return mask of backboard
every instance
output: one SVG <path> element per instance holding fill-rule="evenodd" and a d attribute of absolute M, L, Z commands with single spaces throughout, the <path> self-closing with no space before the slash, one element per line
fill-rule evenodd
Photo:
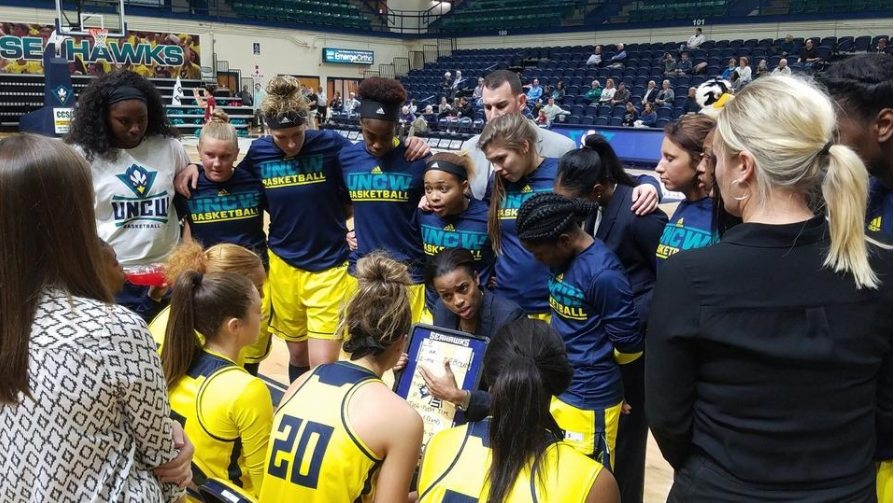
<path fill-rule="evenodd" d="M 97 29 L 107 30 L 107 37 L 112 38 L 122 38 L 126 36 L 127 30 L 125 12 L 125 0 L 77 0 L 73 2 L 62 0 L 56 0 L 56 32 L 62 36 L 76 36 L 87 37 L 91 36 L 90 29 Z"/>

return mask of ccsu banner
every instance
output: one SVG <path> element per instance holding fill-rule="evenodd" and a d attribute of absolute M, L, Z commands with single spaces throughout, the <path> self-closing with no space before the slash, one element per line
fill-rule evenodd
<path fill-rule="evenodd" d="M 374 62 L 374 52 L 365 50 L 342 49 L 334 48 L 323 48 L 323 63 L 347 64 L 366 65 L 372 65 Z"/>
<path fill-rule="evenodd" d="M 121 39 L 107 38 L 106 47 L 96 47 L 91 37 L 69 37 L 63 43 L 64 52 L 69 62 L 69 69 L 73 75 L 101 74 L 118 69 L 132 70 L 145 77 L 201 79 L 201 66 L 199 36 L 183 34 L 129 31 L 126 37 Z M 0 73 L 44 74 L 42 62 L 43 52 L 54 28 L 48 25 L 15 23 L 0 23 Z"/>

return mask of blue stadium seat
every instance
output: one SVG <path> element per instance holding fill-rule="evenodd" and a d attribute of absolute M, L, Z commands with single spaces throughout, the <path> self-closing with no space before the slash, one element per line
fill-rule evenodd
<path fill-rule="evenodd" d="M 610 120 L 609 125 L 612 126 L 619 127 L 623 125 L 623 121 L 621 117 L 612 117 Z"/>
<path fill-rule="evenodd" d="M 600 126 L 604 126 L 609 124 L 609 118 L 604 116 L 599 116 L 601 117 L 596 117 L 595 121 L 595 125 Z"/>

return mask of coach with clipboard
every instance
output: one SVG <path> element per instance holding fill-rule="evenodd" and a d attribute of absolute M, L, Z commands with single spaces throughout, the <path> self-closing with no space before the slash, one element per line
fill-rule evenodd
<path fill-rule="evenodd" d="M 525 317 L 524 311 L 515 303 L 483 289 L 480 285 L 473 255 L 467 249 L 453 248 L 443 250 L 427 263 L 425 273 L 426 284 L 438 293 L 439 297 L 432 309 L 434 326 L 470 333 L 490 339 L 503 324 Z M 440 377 L 420 366 L 420 372 L 433 396 L 454 403 L 465 412 L 465 418 L 470 421 L 477 421 L 487 417 L 491 402 L 486 383 L 482 381 L 478 389 L 465 390 L 458 387 L 449 362 L 444 364 L 444 373 Z"/>

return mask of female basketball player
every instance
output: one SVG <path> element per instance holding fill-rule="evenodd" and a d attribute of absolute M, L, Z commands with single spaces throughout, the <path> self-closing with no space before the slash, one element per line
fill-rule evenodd
<path fill-rule="evenodd" d="M 536 262 L 531 254 L 521 245 L 516 230 L 516 218 L 521 204 L 536 193 L 552 192 L 558 164 L 557 159 L 542 158 L 537 151 L 538 136 L 534 126 L 520 114 L 507 114 L 487 123 L 478 144 L 494 168 L 489 181 L 485 199 L 489 201 L 488 232 L 497 256 L 495 264 L 496 282 L 494 292 L 518 304 L 532 317 L 548 320 L 550 308 L 548 287 L 549 271 L 547 267 Z"/>
<path fill-rule="evenodd" d="M 714 120 L 704 115 L 687 115 L 665 127 L 665 138 L 662 143 L 662 157 L 655 170 L 667 190 L 681 192 L 686 198 L 678 206 L 663 232 L 656 252 L 657 264 L 659 269 L 667 258 L 681 251 L 704 247 L 716 242 L 716 235 L 712 230 L 712 220 L 713 202 L 708 194 L 709 188 L 701 186 L 696 170 L 704 153 L 704 141 L 708 134 L 714 127 Z"/>
<path fill-rule="evenodd" d="M 509 322 L 525 316 L 524 311 L 516 304 L 485 289 L 479 280 L 480 274 L 472 252 L 462 248 L 447 248 L 439 252 L 426 263 L 425 274 L 426 286 L 438 294 L 432 310 L 433 325 L 492 338 L 500 327 Z M 464 410 L 466 419 L 470 421 L 481 420 L 489 413 L 490 398 L 486 391 L 489 387 L 483 379 L 479 390 L 463 390 L 459 388 L 449 362 L 444 362 L 444 374 L 440 376 L 422 367 L 418 368 L 431 394 L 436 398 L 452 402 Z"/>
<path fill-rule="evenodd" d="M 423 160 L 410 161 L 406 160 L 406 147 L 400 142 L 396 133 L 399 122 L 398 116 L 402 105 L 406 100 L 406 91 L 397 80 L 378 77 L 364 79 L 357 90 L 361 100 L 360 119 L 364 140 L 344 150 L 338 155 L 345 181 L 354 211 L 354 227 L 357 245 L 350 258 L 350 270 L 352 275 L 357 261 L 376 250 L 383 250 L 399 261 L 407 265 L 413 282 L 410 288 L 414 323 L 420 320 L 425 306 L 425 291 L 422 271 L 425 259 L 419 225 L 416 214 L 418 203 L 423 193 L 423 177 L 426 164 Z M 355 289 L 352 281 L 349 294 Z"/>
<path fill-rule="evenodd" d="M 264 227 L 264 214 L 266 203 L 263 184 L 245 169 L 236 169 L 234 165 L 239 152 L 236 130 L 229 122 L 228 116 L 219 109 L 213 112 L 209 123 L 202 128 L 197 149 L 203 168 L 199 173 L 197 185 L 190 198 L 177 195 L 174 200 L 177 210 L 189 227 L 191 238 L 207 248 L 220 243 L 229 243 L 241 246 L 253 251 L 262 259 L 266 270 L 268 263 L 267 245 Z M 246 349 L 244 356 L 246 366 L 254 375 L 257 366 L 268 354 L 270 343 L 270 337 L 267 325 L 270 313 L 270 292 L 262 292 L 263 304 L 262 330 L 256 343 Z"/>
<path fill-rule="evenodd" d="M 237 364 L 241 350 L 256 341 L 261 324 L 261 300 L 258 291 L 249 279 L 242 275 L 225 272 L 205 274 L 192 270 L 181 273 L 174 284 L 170 318 L 167 325 L 161 359 L 169 391 L 173 418 L 180 422 L 197 448 L 193 463 L 196 484 L 201 485 L 210 477 L 226 480 L 252 494 L 257 494 L 262 484 L 264 462 L 272 417 L 271 396 L 264 382 L 252 376 Z M 204 344 L 197 345 L 196 332 L 204 335 Z"/>
<path fill-rule="evenodd" d="M 65 139 L 82 153 L 91 165 L 95 198 L 96 225 L 98 236 L 114 248 L 122 265 L 128 267 L 162 262 L 180 239 L 180 227 L 172 203 L 174 192 L 173 178 L 189 164 L 188 156 L 176 137 L 178 132 L 167 123 L 165 106 L 158 91 L 151 82 L 131 71 L 119 71 L 98 77 L 80 95 L 69 135 Z M 117 303 L 130 307 L 139 306 L 149 289 L 128 284 L 116 298 Z"/>
<path fill-rule="evenodd" d="M 405 401 L 396 395 L 380 379 L 399 360 L 411 323 L 410 294 L 408 288 L 412 283 L 406 267 L 380 253 L 375 253 L 358 260 L 356 270 L 359 291 L 348 303 L 342 325 L 347 333 L 344 349 L 351 360 L 320 365 L 294 382 L 276 413 L 260 500 L 264 502 L 297 501 L 307 502 L 406 501 L 411 479 L 419 456 L 423 430 L 421 417 Z"/>
<path fill-rule="evenodd" d="M 552 310 L 551 325 L 564 339 L 571 364 L 574 368 L 574 377 L 568 390 L 552 402 L 551 410 L 558 423 L 566 432 L 566 437 L 575 448 L 609 466 L 613 466 L 615 446 L 623 398 L 623 387 L 618 363 L 632 362 L 642 352 L 643 337 L 625 269 L 611 250 L 583 230 L 578 223 L 597 209 L 596 205 L 580 199 L 570 200 L 556 194 L 538 194 L 525 202 L 518 213 L 517 230 L 519 239 L 539 262 L 551 268 L 549 291 Z"/>
<path fill-rule="evenodd" d="M 493 398 L 492 417 L 480 422 L 474 422 L 436 434 L 427 446 L 420 470 L 419 487 L 419 503 L 446 501 L 451 498 L 464 501 L 486 501 L 490 503 L 543 501 L 601 503 L 618 503 L 620 499 L 614 478 L 600 463 L 588 458 L 563 441 L 563 433 L 550 414 L 552 396 L 562 396 L 573 381 L 573 367 L 569 364 L 562 338 L 544 322 L 522 319 L 504 325 L 490 342 L 484 356 L 484 376 L 491 384 Z"/>
<path fill-rule="evenodd" d="M 190 270 L 205 274 L 223 272 L 239 274 L 250 280 L 263 298 L 265 294 L 265 282 L 266 274 L 261 259 L 253 252 L 240 246 L 229 243 L 221 243 L 204 250 L 201 245 L 193 241 L 185 241 L 174 250 L 165 265 L 166 276 L 172 284 L 176 283 L 181 275 Z M 259 342 L 267 333 L 267 319 L 262 316 L 258 338 L 235 360 L 256 376 L 259 364 L 258 353 L 262 358 L 269 350 L 269 336 L 266 337 L 262 346 Z M 163 348 L 165 333 L 171 317 L 171 308 L 169 307 L 160 312 L 149 325 L 149 329 L 158 347 Z M 198 334 L 201 343 L 203 334 Z"/>
<path fill-rule="evenodd" d="M 418 210 L 417 217 L 419 221 L 425 253 L 429 260 L 440 251 L 449 248 L 461 248 L 468 249 L 474 257 L 479 280 L 483 285 L 487 285 L 491 277 L 494 259 L 493 250 L 487 231 L 487 220 L 488 204 L 473 198 L 469 189 L 469 181 L 473 175 L 472 161 L 470 157 L 447 152 L 434 154 L 426 163 L 424 179 L 424 189 L 429 211 Z M 431 284 L 426 289 L 426 307 L 431 311 L 438 296 Z"/>
<path fill-rule="evenodd" d="M 338 153 L 350 147 L 351 142 L 332 130 L 307 131 L 308 109 L 297 80 L 290 77 L 276 77 L 267 85 L 267 93 L 261 105 L 270 136 L 255 140 L 237 170 L 245 170 L 263 183 L 270 217 L 268 240 L 270 264 L 271 331 L 287 341 L 290 353 L 289 376 L 292 381 L 313 365 L 333 361 L 338 357 L 341 335 L 336 333 L 339 307 L 346 296 L 347 263 L 349 252 L 346 242 L 346 220 L 351 217 L 350 198 L 345 189 Z M 406 155 L 417 159 L 427 154 L 428 148 L 420 138 L 408 143 Z M 195 186 L 195 171 L 190 170 L 178 181 L 178 191 L 185 196 L 190 197 L 189 185 Z"/>
<path fill-rule="evenodd" d="M 618 257 L 624 267 L 631 286 L 640 323 L 640 329 L 644 335 L 656 277 L 655 253 L 660 236 L 668 221 L 666 214 L 660 209 L 639 217 L 630 208 L 636 182 L 624 170 L 621 162 L 605 138 L 596 134 L 586 137 L 586 147 L 568 153 L 561 159 L 554 191 L 569 198 L 584 198 L 601 207 L 601 218 L 594 212 L 584 223 L 584 231 L 600 240 Z M 644 413 L 644 357 L 621 366 L 625 402 L 631 407 L 630 413 L 620 419 L 617 447 L 617 461 L 613 468 L 622 496 L 626 501 L 641 500 L 643 495 L 648 428 Z"/>

